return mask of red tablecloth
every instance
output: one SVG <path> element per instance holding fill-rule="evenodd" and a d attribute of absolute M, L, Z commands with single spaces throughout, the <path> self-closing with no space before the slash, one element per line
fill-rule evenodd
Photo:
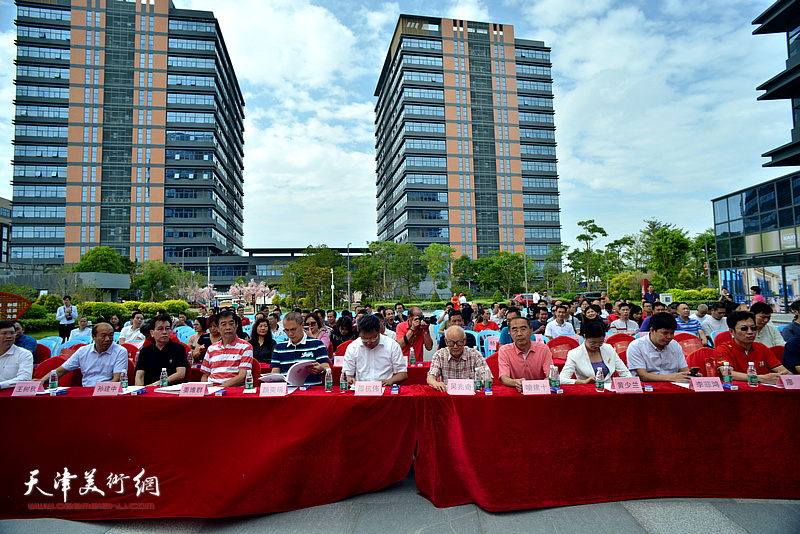
<path fill-rule="evenodd" d="M 415 466 L 417 488 L 439 508 L 474 502 L 485 510 L 500 511 L 656 497 L 800 498 L 800 481 L 784 459 L 799 457 L 800 392 L 779 390 L 764 386 L 752 389 L 742 383 L 740 392 L 698 393 L 670 384 L 656 384 L 656 392 L 637 394 L 595 393 L 593 385 L 564 386 L 564 395 L 522 396 L 511 388 L 495 385 L 493 396 L 453 397 L 424 388 L 425 396 L 416 399 L 419 446 Z"/>
<path fill-rule="evenodd" d="M 356 494 L 378 490 L 406 478 L 410 469 L 416 442 L 414 400 L 418 386 L 404 386 L 399 396 L 355 397 L 352 392 L 327 394 L 318 387 L 283 398 L 260 398 L 242 393 L 242 388 L 230 388 L 224 397 L 186 398 L 150 392 L 136 397 L 91 398 L 92 389 L 73 388 L 60 397 L 3 398 L 3 474 L 0 478 L 0 518 L 53 517 L 75 519 L 165 517 L 222 517 L 285 511 L 333 502 Z M 61 488 L 54 489 L 55 478 L 67 468 L 73 476 L 66 506 Z M 84 474 L 95 469 L 94 483 L 105 495 L 90 491 L 79 494 L 86 485 Z M 124 494 L 117 494 L 119 485 L 108 488 L 109 474 L 124 475 Z M 157 476 L 160 495 L 153 495 L 154 485 L 144 486 L 145 480 Z M 140 484 L 145 491 L 138 496 L 134 478 L 144 469 Z M 39 483 L 25 496 L 33 470 Z M 10 397 L 10 390 L 4 390 L 0 397 Z M 44 496 L 39 489 L 54 496 Z M 90 509 L 74 509 L 75 505 Z"/>

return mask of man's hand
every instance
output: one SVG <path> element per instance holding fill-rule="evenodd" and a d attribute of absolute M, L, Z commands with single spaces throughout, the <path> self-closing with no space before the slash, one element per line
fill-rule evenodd
<path fill-rule="evenodd" d="M 347 380 L 348 385 L 351 386 L 355 384 L 355 378 L 352 376 L 347 376 L 346 380 Z"/>
<path fill-rule="evenodd" d="M 516 388 L 519 393 L 522 393 L 523 388 L 522 384 L 523 380 L 521 379 L 514 379 L 514 383 Z"/>
<path fill-rule="evenodd" d="M 311 373 L 314 374 L 319 374 L 323 373 L 325 369 L 322 365 L 318 363 L 314 363 L 314 364 L 310 369 Z"/>
<path fill-rule="evenodd" d="M 381 385 L 384 387 L 393 385 L 392 384 L 391 379 L 382 379 L 381 381 Z"/>
<path fill-rule="evenodd" d="M 758 375 L 758 381 L 761 383 L 775 385 L 779 379 L 780 373 L 767 373 L 769 374 Z"/>
<path fill-rule="evenodd" d="M 672 375 L 671 374 L 672 380 L 670 380 L 674 382 L 685 383 L 689 383 L 691 378 L 692 378 L 689 371 L 685 371 Z"/>
<path fill-rule="evenodd" d="M 444 392 L 446 391 L 446 386 L 444 382 L 438 382 L 438 381 L 432 384 L 429 384 L 435 391 Z"/>

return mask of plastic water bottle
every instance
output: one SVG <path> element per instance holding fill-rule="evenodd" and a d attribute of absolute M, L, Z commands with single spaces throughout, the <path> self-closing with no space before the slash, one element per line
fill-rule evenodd
<path fill-rule="evenodd" d="M 556 365 L 551 365 L 550 369 L 549 380 L 549 384 L 551 388 L 560 388 L 560 376 L 557 369 Z"/>
<path fill-rule="evenodd" d="M 245 389 L 253 389 L 254 385 L 253 379 L 252 370 L 248 369 L 246 372 L 245 383 Z"/>
<path fill-rule="evenodd" d="M 415 352 L 414 348 L 411 348 L 409 354 L 409 366 L 413 368 L 416 364 Z"/>
<path fill-rule="evenodd" d="M 602 367 L 598 367 L 596 373 L 595 378 L 595 382 L 596 392 L 604 392 L 604 375 L 602 369 Z"/>
<path fill-rule="evenodd" d="M 120 374 L 120 381 L 122 389 L 127 389 L 128 385 L 128 380 L 127 371 L 123 370 Z"/>
<path fill-rule="evenodd" d="M 750 387 L 758 387 L 758 376 L 753 362 L 748 362 L 747 377 L 747 382 Z"/>
<path fill-rule="evenodd" d="M 487 391 L 491 392 L 492 386 L 492 379 L 491 372 L 487 370 L 486 370 L 482 372 L 482 374 L 484 381 L 484 391 L 489 390 Z"/>
<path fill-rule="evenodd" d="M 474 373 L 474 386 L 475 392 L 481 392 L 483 388 L 482 368 L 480 366 L 476 366 Z"/>
<path fill-rule="evenodd" d="M 168 385 L 168 376 L 167 369 L 163 367 L 161 372 L 160 379 L 160 387 L 167 387 Z"/>
<path fill-rule="evenodd" d="M 57 374 L 55 370 L 51 370 L 48 386 L 48 389 L 55 391 L 58 387 L 58 378 Z"/>
<path fill-rule="evenodd" d="M 344 393 L 348 391 L 349 388 L 346 376 L 344 372 L 344 370 L 342 370 L 342 372 L 340 376 L 340 393 Z"/>
<path fill-rule="evenodd" d="M 732 370 L 729 363 L 725 362 L 721 371 L 722 377 L 722 383 L 732 384 Z"/>
<path fill-rule="evenodd" d="M 325 378 L 325 391 L 330 393 L 331 391 L 332 393 L 333 385 L 333 381 L 332 370 L 329 368 L 326 369 Z"/>

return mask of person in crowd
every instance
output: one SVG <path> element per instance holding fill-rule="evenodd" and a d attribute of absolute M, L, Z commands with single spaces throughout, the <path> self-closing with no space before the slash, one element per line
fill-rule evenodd
<path fill-rule="evenodd" d="M 600 325 L 605 332 L 606 326 L 600 315 L 601 309 L 599 305 L 590 305 L 582 316 L 582 319 L 580 327 L 580 335 L 585 338 L 588 325 L 595 323 Z"/>
<path fill-rule="evenodd" d="M 501 328 L 500 335 L 498 342 L 498 348 L 503 345 L 513 343 L 513 340 L 510 335 L 508 329 L 508 325 L 514 317 L 520 317 L 521 313 L 519 308 L 512 306 L 510 306 L 506 315 L 506 325 Z M 441 343 L 439 348 L 442 348 Z M 469 336 L 467 340 L 469 343 Z"/>
<path fill-rule="evenodd" d="M 201 382 L 208 382 L 211 386 L 224 387 L 234 387 L 243 385 L 247 370 L 252 370 L 253 354 L 252 346 L 246 341 L 237 336 L 237 329 L 239 325 L 236 313 L 230 309 L 226 309 L 215 315 L 213 321 L 209 323 L 209 331 L 214 324 L 220 339 L 209 346 L 203 359 L 200 369 L 202 373 Z"/>
<path fill-rule="evenodd" d="M 577 310 L 579 305 L 579 301 L 573 301 L 568 304 L 564 304 L 567 309 L 567 315 L 564 322 L 571 324 L 575 332 L 579 332 L 581 325 L 581 317 L 575 314 Z M 559 305 L 561 304 L 559 300 Z"/>
<path fill-rule="evenodd" d="M 536 308 L 536 319 L 532 321 L 531 327 L 532 329 L 532 334 L 537 334 L 544 335 L 546 328 L 548 324 L 548 311 L 544 308 Z"/>
<path fill-rule="evenodd" d="M 566 322 L 567 311 L 567 307 L 563 305 L 555 306 L 554 313 L 554 320 L 548 323 L 545 329 L 545 336 L 551 339 L 566 334 L 574 334 L 576 333 L 572 324 Z"/>
<path fill-rule="evenodd" d="M 795 300 L 790 306 L 790 310 L 794 315 L 794 319 L 781 331 L 781 335 L 786 342 L 800 335 L 800 300 Z"/>
<path fill-rule="evenodd" d="M 755 324 L 758 329 L 758 332 L 755 338 L 756 342 L 764 344 L 768 347 L 785 345 L 785 341 L 774 325 L 770 323 L 772 313 L 772 309 L 768 304 L 760 302 L 755 302 L 750 307 L 750 312 L 755 316 Z"/>
<path fill-rule="evenodd" d="M 613 314 L 613 306 L 610 302 L 606 302 L 602 307 L 601 316 L 605 323 L 610 323 L 610 319 Z"/>
<path fill-rule="evenodd" d="M 727 302 L 732 301 L 732 300 L 729 294 L 727 287 L 724 286 L 721 288 L 719 301 L 722 302 Z"/>
<path fill-rule="evenodd" d="M 475 332 L 480 332 L 484 330 L 492 330 L 499 331 L 499 327 L 497 323 L 491 320 L 492 313 L 487 308 L 484 312 L 480 322 L 475 324 Z"/>
<path fill-rule="evenodd" d="M 677 326 L 677 321 L 670 313 L 660 312 L 651 316 L 650 327 L 647 335 L 636 339 L 627 346 L 627 363 L 630 371 L 637 374 L 642 381 L 651 382 L 655 381 L 682 382 L 690 382 L 690 375 L 688 366 L 680 344 L 673 339 Z"/>
<path fill-rule="evenodd" d="M 380 381 L 384 387 L 402 383 L 408 378 L 406 360 L 398 343 L 380 333 L 381 321 L 378 316 L 370 313 L 360 315 L 357 322 L 358 338 L 346 348 L 342 372 L 346 377 L 348 383 L 352 385 L 357 381 Z"/>
<path fill-rule="evenodd" d="M 700 322 L 696 319 L 692 319 L 689 317 L 690 313 L 690 307 L 684 302 L 678 302 L 676 307 L 678 315 L 676 318 L 677 330 L 679 332 L 687 332 L 697 336 L 701 339 L 703 346 L 708 346 L 709 342 Z"/>
<path fill-rule="evenodd" d="M 178 313 L 177 318 L 173 319 L 173 323 L 172 330 L 174 331 L 178 328 L 184 326 L 191 326 L 187 316 L 186 312 L 182 311 Z"/>
<path fill-rule="evenodd" d="M 261 364 L 263 373 L 270 366 L 273 356 L 273 352 L 277 342 L 273 339 L 269 323 L 267 319 L 262 316 L 256 318 L 255 322 L 251 331 L 252 334 L 250 342 L 253 350 L 253 357 Z"/>
<path fill-rule="evenodd" d="M 218 323 L 218 319 L 217 314 L 211 314 L 207 319 L 206 325 L 208 329 L 208 345 L 206 348 L 212 344 L 219 342 L 222 338 L 219 328 Z M 201 337 L 201 342 L 203 341 Z"/>
<path fill-rule="evenodd" d="M 620 300 L 615 300 L 613 306 L 613 310 L 606 318 L 609 324 L 619 319 L 619 306 L 622 301 Z"/>
<path fill-rule="evenodd" d="M 385 336 L 392 340 L 396 342 L 396 333 L 393 331 L 386 328 L 386 321 L 384 316 L 381 312 L 377 312 L 379 313 L 374 314 L 379 320 L 381 326 L 380 331 L 381 335 Z"/>
<path fill-rule="evenodd" d="M 357 335 L 353 327 L 353 318 L 348 314 L 343 314 L 338 320 L 334 329 L 329 335 L 330 341 L 334 351 L 335 352 L 342 343 L 356 339 Z"/>
<path fill-rule="evenodd" d="M 642 317 L 643 321 L 648 317 L 653 314 L 653 305 L 655 304 L 647 300 L 643 300 L 642 303 Z"/>
<path fill-rule="evenodd" d="M 452 310 L 450 314 L 449 324 L 452 326 L 458 326 L 463 329 L 463 315 L 461 311 L 457 310 Z M 471 334 L 465 332 L 466 346 L 474 348 L 476 347 L 476 342 L 475 337 Z M 446 347 L 446 336 L 444 335 L 439 338 L 437 351 Z"/>
<path fill-rule="evenodd" d="M 279 313 L 274 312 L 267 317 L 270 326 L 271 332 L 273 339 L 279 337 L 283 335 L 283 329 L 281 323 L 281 317 Z"/>
<path fill-rule="evenodd" d="M 548 291 L 547 290 L 543 290 L 543 292 L 541 296 L 541 300 L 547 301 L 548 305 L 553 301 L 552 297 L 548 295 Z"/>
<path fill-rule="evenodd" d="M 498 326 L 504 322 L 508 307 L 505 303 L 499 303 L 498 306 L 497 313 L 496 317 L 492 317 L 491 320 L 497 324 Z"/>
<path fill-rule="evenodd" d="M 493 302 L 490 307 L 490 320 L 498 324 L 502 321 L 499 320 L 499 303 Z M 477 317 L 478 321 L 481 321 L 483 317 L 483 313 L 482 309 Z"/>
<path fill-rule="evenodd" d="M 244 312 L 244 306 L 239 306 L 236 311 L 237 311 L 238 320 L 241 326 L 246 326 L 251 324 L 251 322 L 249 318 L 245 317 Z"/>
<path fill-rule="evenodd" d="M 333 330 L 336 325 L 337 317 L 337 313 L 334 309 L 329 309 L 326 313 L 326 328 L 329 333 Z"/>
<path fill-rule="evenodd" d="M 702 303 L 698 305 L 696 312 L 690 315 L 690 319 L 696 319 L 702 323 L 704 319 L 708 314 L 708 306 Z"/>
<path fill-rule="evenodd" d="M 304 383 L 314 385 L 322 383 L 320 374 L 330 368 L 330 361 L 324 344 L 320 340 L 308 337 L 303 329 L 303 318 L 301 313 L 291 312 L 284 317 L 283 324 L 284 331 L 289 340 L 278 343 L 274 350 L 271 365 L 271 373 L 281 373 L 285 375 L 294 364 L 303 361 L 314 361 L 311 372 Z M 351 317 L 343 316 L 337 325 L 340 329 L 344 319 L 352 321 Z"/>
<path fill-rule="evenodd" d="M 650 317 L 655 314 L 660 313 L 666 312 L 666 304 L 659 302 L 653 303 L 653 314 L 652 314 L 644 319 L 640 328 L 640 332 L 645 332 L 649 331 L 649 327 Z"/>
<path fill-rule="evenodd" d="M 713 332 L 727 330 L 727 323 L 725 318 L 726 314 L 726 307 L 724 302 L 717 302 L 712 304 L 709 309 L 709 313 L 705 316 L 701 324 L 704 331 L 708 339 L 713 341 Z"/>
<path fill-rule="evenodd" d="M 630 314 L 631 320 L 637 324 L 637 329 L 640 327 L 643 321 L 643 309 L 639 306 L 631 303 L 630 308 L 631 309 Z"/>
<path fill-rule="evenodd" d="M 14 345 L 25 349 L 29 351 L 35 356 L 37 349 L 37 341 L 33 338 L 24 334 L 24 328 L 21 322 L 17 320 L 12 323 L 15 329 L 15 336 Z"/>
<path fill-rule="evenodd" d="M 386 330 L 390 331 L 395 332 L 396 326 L 395 318 L 395 314 L 394 310 L 390 308 L 385 308 L 383 312 L 384 321 Z M 395 336 L 396 339 L 396 333 Z"/>
<path fill-rule="evenodd" d="M 91 336 L 91 330 L 88 326 L 88 316 L 80 316 L 78 320 L 78 328 L 71 331 L 69 337 L 69 341 L 78 337 L 87 337 Z"/>
<path fill-rule="evenodd" d="M 0 389 L 4 389 L 14 387 L 19 382 L 30 381 L 32 378 L 35 348 L 33 353 L 29 350 L 14 343 L 18 333 L 16 323 L 8 321 L 0 321 Z"/>
<path fill-rule="evenodd" d="M 113 341 L 114 333 L 112 327 L 107 323 L 98 323 L 92 327 L 92 333 L 93 343 L 80 348 L 61 366 L 55 370 L 59 378 L 68 372 L 78 369 L 82 371 L 82 387 L 93 387 L 99 382 L 119 382 L 120 372 L 128 370 L 128 351 Z M 47 384 L 49 380 L 49 374 L 40 379 L 43 384 Z"/>
<path fill-rule="evenodd" d="M 449 315 L 450 310 L 456 309 L 452 302 L 447 302 L 445 306 L 444 312 L 440 314 L 439 318 L 437 319 L 437 323 L 439 326 L 438 331 L 443 333 L 447 327 L 447 322 Z"/>
<path fill-rule="evenodd" d="M 749 288 L 753 294 L 751 305 L 758 302 L 766 304 L 766 301 L 764 297 L 761 293 L 760 287 L 756 285 Z"/>
<path fill-rule="evenodd" d="M 154 342 L 142 348 L 135 369 L 135 386 L 160 386 L 160 375 L 163 368 L 167 369 L 169 386 L 184 381 L 189 364 L 186 353 L 185 346 L 170 339 L 170 334 L 172 330 L 172 318 L 166 314 L 161 314 L 153 317 L 151 333 Z"/>
<path fill-rule="evenodd" d="M 644 296 L 645 299 L 653 304 L 659 300 L 659 294 L 655 292 L 653 284 L 647 284 L 647 290 Z"/>
<path fill-rule="evenodd" d="M 800 335 L 797 335 L 788 340 L 785 346 L 782 358 L 782 365 L 793 374 L 800 374 Z"/>
<path fill-rule="evenodd" d="M 603 370 L 604 383 L 610 384 L 615 371 L 622 378 L 633 376 L 612 346 L 605 344 L 605 329 L 601 321 L 588 321 L 584 330 L 585 334 L 585 341 L 579 347 L 568 352 L 566 362 L 560 373 L 561 384 L 583 384 L 594 383 L 598 367 Z"/>
<path fill-rule="evenodd" d="M 634 321 L 629 319 L 630 313 L 631 305 L 623 302 L 618 306 L 619 314 L 619 318 L 611 323 L 608 331 L 610 334 L 625 333 L 634 336 L 639 332 L 639 325 Z"/>
<path fill-rule="evenodd" d="M 124 327 L 120 333 L 119 340 L 119 344 L 134 341 L 144 340 L 145 338 L 140 332 L 139 330 L 144 319 L 143 313 L 135 309 L 132 313 L 129 326 Z"/>
<path fill-rule="evenodd" d="M 738 381 L 747 381 L 747 371 L 749 362 L 753 362 L 757 373 L 759 383 L 776 384 L 779 376 L 791 373 L 767 346 L 757 341 L 756 333 L 760 330 L 757 325 L 757 317 L 751 312 L 737 311 L 731 313 L 726 320 L 732 336 L 731 340 L 716 347 L 714 351 L 718 366 L 723 366 L 727 361 L 732 369 L 732 379 Z M 755 303 L 751 308 L 758 304 L 768 305 L 764 303 Z"/>
<path fill-rule="evenodd" d="M 331 345 L 331 341 L 329 333 L 322 328 L 322 321 L 318 314 L 312 313 L 305 318 L 304 328 L 305 332 L 308 336 L 322 341 L 328 351 Z"/>
<path fill-rule="evenodd" d="M 468 304 L 463 306 L 461 311 L 464 322 L 464 330 L 474 330 L 475 322 L 473 318 L 474 316 L 474 311 L 473 307 Z"/>
<path fill-rule="evenodd" d="M 433 341 L 429 329 L 429 325 L 423 320 L 424 316 L 422 310 L 417 306 L 413 306 L 409 308 L 408 319 L 397 327 L 396 332 L 399 345 L 403 351 L 403 354 L 407 359 L 413 346 L 415 353 L 415 357 L 417 361 L 423 361 L 424 350 L 431 350 L 433 347 Z"/>
<path fill-rule="evenodd" d="M 112 327 L 115 332 L 121 332 L 123 326 L 123 322 L 121 316 L 117 313 L 113 313 L 109 319 L 109 323 Z"/>
<path fill-rule="evenodd" d="M 56 320 L 59 321 L 59 335 L 65 343 L 68 339 L 71 331 L 74 327 L 75 322 L 78 318 L 78 312 L 77 308 L 71 305 L 71 297 L 67 295 L 63 297 L 63 305 L 58 308 L 56 314 Z"/>
<path fill-rule="evenodd" d="M 426 379 L 427 384 L 438 391 L 446 391 L 446 381 L 453 379 L 469 379 L 474 380 L 476 368 L 481 370 L 480 378 L 491 377 L 491 372 L 482 355 L 477 349 L 467 346 L 467 335 L 461 327 L 453 323 L 442 338 L 445 346 L 438 349 L 434 355 L 430 369 Z"/>
<path fill-rule="evenodd" d="M 504 385 L 516 388 L 520 393 L 522 390 L 522 380 L 538 380 L 548 378 L 550 367 L 552 363 L 552 355 L 549 349 L 544 343 L 531 343 L 532 330 L 527 318 L 518 317 L 511 320 L 509 324 L 509 333 L 514 340 L 513 344 L 504 345 L 498 349 L 498 360 L 500 380 Z"/>
<path fill-rule="evenodd" d="M 197 317 L 193 323 L 195 332 L 188 340 L 192 362 L 201 360 L 204 355 L 203 350 L 206 346 L 205 344 L 201 343 L 201 338 L 208 335 L 206 324 L 207 324 L 206 317 Z"/>
<path fill-rule="evenodd" d="M 395 306 L 395 313 L 396 317 L 395 332 L 397 325 L 407 320 L 405 313 L 405 307 L 401 302 L 397 302 Z"/>

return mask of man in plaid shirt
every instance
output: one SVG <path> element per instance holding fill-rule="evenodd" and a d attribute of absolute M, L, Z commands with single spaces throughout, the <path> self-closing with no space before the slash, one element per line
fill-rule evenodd
<path fill-rule="evenodd" d="M 430 370 L 427 376 L 427 384 L 438 391 L 446 391 L 446 381 L 450 379 L 467 379 L 474 380 L 476 367 L 483 371 L 484 376 L 491 376 L 491 372 L 483 357 L 477 349 L 465 346 L 466 340 L 466 335 L 462 327 L 453 325 L 448 328 L 445 333 L 446 344 L 445 348 L 439 349 L 434 355 Z M 437 381 L 440 376 L 444 381 Z"/>

